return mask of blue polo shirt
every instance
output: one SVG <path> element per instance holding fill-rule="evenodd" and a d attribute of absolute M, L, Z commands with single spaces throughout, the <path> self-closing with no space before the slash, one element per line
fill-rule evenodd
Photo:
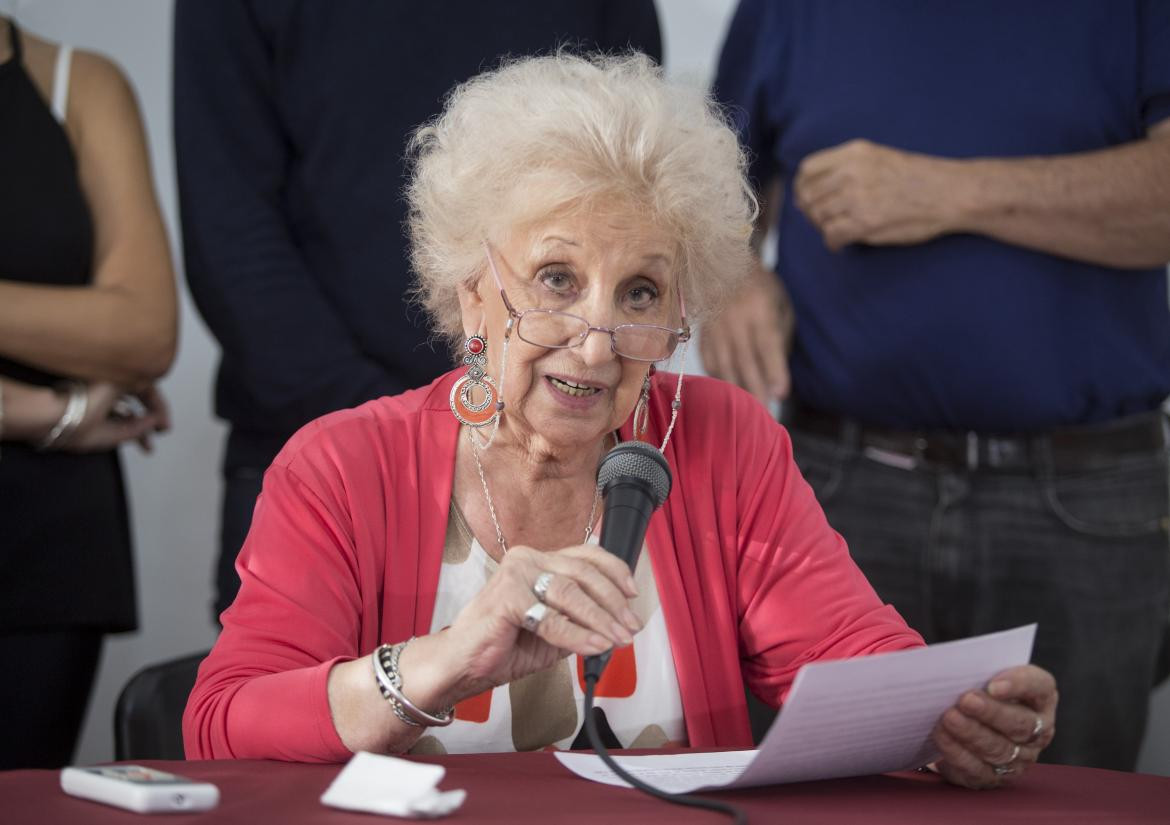
<path fill-rule="evenodd" d="M 720 60 L 715 94 L 726 103 L 752 157 L 755 182 L 790 181 L 805 155 L 857 138 L 920 153 L 956 158 L 1060 155 L 1097 150 L 1141 139 L 1150 126 L 1170 116 L 1170 3 L 1165 0 L 982 0 L 853 2 L 849 0 L 744 0 L 735 14 Z M 973 235 L 953 235 L 910 247 L 851 246 L 836 254 L 827 250 L 820 235 L 787 195 L 779 211 L 778 271 L 792 296 L 798 325 L 791 365 L 795 397 L 813 406 L 880 426 L 1016 433 L 1099 421 L 1156 408 L 1170 392 L 1170 323 L 1166 269 L 1118 270 L 1031 251 Z"/>

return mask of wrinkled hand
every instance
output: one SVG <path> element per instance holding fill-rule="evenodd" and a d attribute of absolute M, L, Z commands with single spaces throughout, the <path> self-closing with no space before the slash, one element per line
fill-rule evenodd
<path fill-rule="evenodd" d="M 777 276 L 760 264 L 747 282 L 728 303 L 718 316 L 703 324 L 699 337 L 700 352 L 704 368 L 710 375 L 741 386 L 765 404 L 773 400 L 783 400 L 791 392 L 787 358 L 794 329 L 794 316 L 789 298 Z"/>
<path fill-rule="evenodd" d="M 1005 670 L 992 679 L 986 690 L 969 691 L 951 708 L 944 713 L 934 731 L 933 737 L 944 757 L 934 766 L 949 782 L 971 788 L 990 788 L 998 786 L 1006 779 L 1022 775 L 1053 739 L 1058 695 L 1054 678 L 1050 673 L 1032 664 Z M 1035 734 L 1038 718 L 1041 730 Z M 995 765 L 1001 766 L 1001 773 L 996 772 Z"/>
<path fill-rule="evenodd" d="M 828 248 L 834 252 L 851 243 L 878 245 L 906 245 L 924 242 L 956 229 L 961 161 L 907 152 L 858 139 L 811 154 L 799 165 L 794 184 L 795 203 L 821 233 Z"/>
<path fill-rule="evenodd" d="M 638 594 L 627 564 L 597 546 L 581 545 L 545 552 L 522 546 L 511 547 L 486 585 L 460 612 L 448 630 L 448 638 L 459 645 L 465 670 L 464 683 L 467 696 L 545 669 L 569 654 L 592 655 L 629 644 L 642 624 L 628 604 Z M 538 601 L 533 589 L 538 577 L 545 571 L 553 574 L 545 602 L 551 610 L 533 633 L 523 628 L 524 614 Z"/>
<path fill-rule="evenodd" d="M 110 449 L 126 441 L 135 440 L 147 452 L 152 451 L 151 434 L 168 430 L 170 426 L 169 410 L 163 397 L 154 385 L 133 393 L 127 393 L 117 386 L 107 382 L 95 382 L 88 385 L 88 402 L 85 416 L 78 427 L 65 442 L 57 445 L 58 449 L 75 452 L 86 452 Z"/>

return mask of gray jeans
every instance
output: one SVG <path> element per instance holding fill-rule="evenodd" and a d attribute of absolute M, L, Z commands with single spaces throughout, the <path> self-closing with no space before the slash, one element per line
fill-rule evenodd
<path fill-rule="evenodd" d="M 1074 475 L 1056 475 L 1040 467 L 1033 474 L 894 466 L 869 457 L 853 447 L 819 435 L 792 432 L 796 461 L 815 491 L 831 525 L 845 537 L 854 558 L 884 601 L 890 602 L 931 643 L 1038 622 L 1033 662 L 1055 674 L 1060 694 L 1056 737 L 1042 761 L 1124 770 L 1134 769 L 1142 742 L 1155 666 L 1170 606 L 1170 557 L 1167 459 L 1164 452 L 1123 456 L 1112 466 Z"/>

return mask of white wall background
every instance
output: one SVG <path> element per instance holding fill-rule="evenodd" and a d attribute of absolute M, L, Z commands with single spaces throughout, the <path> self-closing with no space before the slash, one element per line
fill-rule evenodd
<path fill-rule="evenodd" d="M 80 764 L 112 759 L 112 709 L 120 687 L 133 672 L 149 663 L 209 647 L 216 636 L 209 615 L 213 558 L 216 554 L 220 489 L 218 466 L 225 429 L 211 413 L 211 390 L 217 349 L 182 288 L 181 334 L 178 361 L 161 386 L 173 408 L 173 433 L 159 440 L 151 457 L 127 448 L 125 455 L 132 507 L 138 577 L 141 630 L 109 639 L 77 758 Z M 27 28 L 46 37 L 104 53 L 120 63 L 137 92 L 147 127 L 157 188 L 181 278 L 171 123 L 170 76 L 172 0 L 0 0 L 0 8 Z M 703 86 L 709 81 L 734 0 L 657 0 L 664 33 L 667 67 L 672 75 Z M 1140 770 L 1170 776 L 1170 688 L 1168 684 L 1158 692 Z"/>

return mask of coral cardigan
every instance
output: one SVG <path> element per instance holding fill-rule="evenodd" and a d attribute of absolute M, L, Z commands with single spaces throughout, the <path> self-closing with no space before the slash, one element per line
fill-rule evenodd
<path fill-rule="evenodd" d="M 448 373 L 429 386 L 319 418 L 294 435 L 267 472 L 249 535 L 236 564 L 243 582 L 237 601 L 222 615 L 223 633 L 200 670 L 182 722 L 187 757 L 341 761 L 351 756 L 332 724 L 325 685 L 333 664 L 367 654 L 381 643 L 428 633 L 436 595 L 451 496 L 459 428 L 447 404 L 456 373 Z M 805 663 L 923 645 L 892 607 L 883 605 L 852 561 L 842 538 L 832 530 L 793 461 L 788 435 L 752 396 L 721 382 L 694 376 L 686 380 L 679 422 L 665 453 L 674 474 L 674 490 L 648 526 L 647 543 L 674 656 L 689 742 L 693 747 L 752 746 L 743 684 L 774 707 L 781 703 L 799 668 Z M 668 422 L 675 376 L 658 373 L 651 399 L 651 433 L 663 433 Z"/>

